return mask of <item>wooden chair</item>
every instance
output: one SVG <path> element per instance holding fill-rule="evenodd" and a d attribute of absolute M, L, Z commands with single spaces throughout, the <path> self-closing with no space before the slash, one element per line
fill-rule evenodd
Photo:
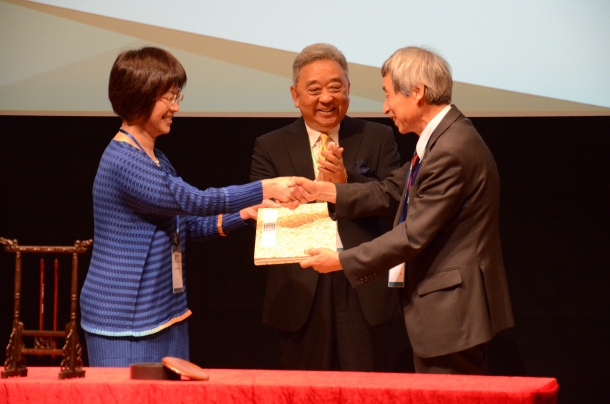
<path fill-rule="evenodd" d="M 85 372 L 82 368 L 82 348 L 79 341 L 77 329 L 78 273 L 78 254 L 85 253 L 92 244 L 92 240 L 76 241 L 73 246 L 19 246 L 17 240 L 8 240 L 0 237 L 0 244 L 4 244 L 6 252 L 14 252 L 16 256 L 15 265 L 14 314 L 12 332 L 6 350 L 6 360 L 4 364 L 4 369 L 1 373 L 1 379 L 16 376 L 27 376 L 26 360 L 22 355 L 63 355 L 60 367 L 59 379 L 79 377 L 84 377 Z M 55 259 L 54 318 L 54 326 L 52 330 L 44 330 L 42 313 L 44 305 L 43 295 L 44 289 L 44 258 L 41 258 L 41 269 L 40 321 L 39 330 L 26 330 L 20 319 L 21 295 L 22 255 L 27 253 L 46 254 L 72 254 L 71 285 L 70 320 L 63 331 L 56 331 L 57 305 L 57 286 L 58 258 Z M 34 348 L 26 348 L 23 342 L 23 336 L 34 337 Z M 65 341 L 63 349 L 57 349 L 57 340 L 64 337 Z"/>

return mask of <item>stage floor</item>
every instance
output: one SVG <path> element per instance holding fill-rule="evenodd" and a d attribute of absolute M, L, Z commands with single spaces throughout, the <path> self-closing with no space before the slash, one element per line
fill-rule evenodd
<path fill-rule="evenodd" d="M 290 403 L 348 403 L 352 404 L 389 403 L 394 404 L 453 403 L 510 404 L 515 403 L 556 404 L 558 385 L 554 378 L 403 374 L 393 373 L 251 370 L 223 369 L 206 369 L 209 381 L 164 381 L 130 380 L 128 368 L 85 368 L 87 377 L 79 379 L 58 380 L 59 368 L 29 367 L 27 377 L 0 379 L 0 404 L 55 404 L 59 403 L 88 404 L 138 404 L 253 403 L 277 404 Z"/>

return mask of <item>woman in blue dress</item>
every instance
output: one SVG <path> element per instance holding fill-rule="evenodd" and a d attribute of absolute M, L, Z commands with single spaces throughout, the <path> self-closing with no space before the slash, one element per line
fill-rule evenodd
<path fill-rule="evenodd" d="M 156 137 L 168 133 L 183 96 L 180 92 L 186 83 L 186 73 L 178 60 L 165 50 L 152 47 L 122 52 L 117 58 L 110 73 L 109 96 L 114 111 L 122 120 L 122 126 L 104 152 L 99 165 L 93 188 L 94 218 L 94 241 L 90 266 L 81 293 L 81 324 L 85 332 L 90 366 L 126 367 L 133 363 L 160 362 L 165 355 L 189 360 L 187 319 L 191 313 L 187 306 L 186 289 L 183 280 L 182 258 L 184 254 L 184 239 L 196 240 L 225 235 L 232 230 L 246 225 L 244 220 L 256 217 L 256 205 L 271 197 L 283 202 L 291 199 L 290 189 L 286 187 L 288 178 L 259 181 L 244 185 L 200 190 L 184 182 L 176 173 L 166 156 L 154 146 Z M 271 201 L 264 201 L 265 206 L 272 206 Z"/>

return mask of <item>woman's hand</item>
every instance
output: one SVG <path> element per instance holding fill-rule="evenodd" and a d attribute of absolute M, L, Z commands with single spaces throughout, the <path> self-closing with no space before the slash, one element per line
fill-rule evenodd
<path fill-rule="evenodd" d="M 240 216 L 243 220 L 252 219 L 257 220 L 258 208 L 278 208 L 282 206 L 280 204 L 269 199 L 264 199 L 261 204 L 253 206 L 240 210 Z"/>
<path fill-rule="evenodd" d="M 263 198 L 267 199 L 272 198 L 281 203 L 291 202 L 297 200 L 301 203 L 305 203 L 310 202 L 299 193 L 297 189 L 289 187 L 289 183 L 294 179 L 299 177 L 277 177 L 279 178 L 267 179 L 262 180 L 263 190 Z"/>
<path fill-rule="evenodd" d="M 293 197 L 301 203 L 306 203 L 313 200 L 318 200 L 336 203 L 336 188 L 335 183 L 323 181 L 317 181 L 315 182 L 302 177 L 292 177 L 291 181 L 287 185 L 293 189 L 294 189 Z"/>

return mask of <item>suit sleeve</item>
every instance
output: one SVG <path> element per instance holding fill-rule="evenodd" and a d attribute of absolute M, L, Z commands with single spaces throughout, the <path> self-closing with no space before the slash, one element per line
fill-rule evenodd
<path fill-rule="evenodd" d="M 416 192 L 410 198 L 407 220 L 389 232 L 370 242 L 362 244 L 358 247 L 340 253 L 339 258 L 348 278 L 353 287 L 363 283 L 363 279 L 369 280 L 397 265 L 410 260 L 429 244 L 437 234 L 463 205 L 466 183 L 464 165 L 457 153 L 452 150 L 436 148 L 434 157 L 427 160 L 420 170 Z"/>
<path fill-rule="evenodd" d="M 380 146 L 375 152 L 379 153 L 373 160 L 377 162 L 373 167 L 369 167 L 364 161 L 357 161 L 355 166 L 348 170 L 348 184 L 359 184 L 375 183 L 381 181 L 390 176 L 393 171 L 400 168 L 400 157 L 394 137 L 394 135 L 390 127 L 384 127 L 383 129 L 369 134 L 369 136 L 373 136 Z M 336 205 L 331 203 L 328 204 L 330 217 L 334 220 L 343 219 L 357 219 L 362 217 L 377 216 L 377 215 L 386 216 L 394 214 L 398 203 L 391 198 L 380 201 L 378 209 L 361 211 L 354 211 L 349 208 L 343 208 L 344 215 L 337 214 Z M 372 169 L 372 175 L 364 175 L 364 172 L 368 174 Z M 338 188 L 344 184 L 337 184 Z M 372 203 L 366 206 L 372 206 Z"/>
<path fill-rule="evenodd" d="M 391 127 L 386 127 L 376 133 L 369 134 L 374 137 L 380 144 L 378 151 L 378 156 L 375 156 L 377 162 L 376 167 L 363 167 L 362 162 L 357 162 L 355 167 L 348 169 L 348 183 L 364 183 L 374 181 L 380 181 L 389 176 L 392 172 L 400 167 L 400 157 Z M 363 171 L 373 168 L 373 176 L 368 176 L 363 175 Z"/>
<path fill-rule="evenodd" d="M 409 169 L 408 164 L 393 171 L 387 178 L 382 181 L 373 181 L 364 183 L 350 184 L 336 184 L 337 195 L 334 216 L 335 219 L 356 219 L 356 218 L 394 213 L 401 199 Z"/>

